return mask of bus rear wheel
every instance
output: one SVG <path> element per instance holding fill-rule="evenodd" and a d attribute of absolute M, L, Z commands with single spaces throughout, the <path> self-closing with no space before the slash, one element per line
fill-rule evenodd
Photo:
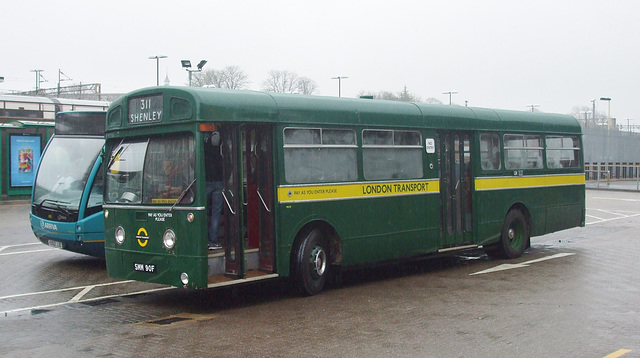
<path fill-rule="evenodd" d="M 313 229 L 301 239 L 298 245 L 295 257 L 295 271 L 294 276 L 295 282 L 302 293 L 308 295 L 315 295 L 322 291 L 325 285 L 329 271 L 328 254 L 326 248 L 326 242 L 321 231 L 317 229 Z"/>
<path fill-rule="evenodd" d="M 520 257 L 528 246 L 530 238 L 529 226 L 525 216 L 520 210 L 514 209 L 508 212 L 504 224 L 500 240 L 494 248 L 494 253 L 501 257 L 511 259 Z"/>

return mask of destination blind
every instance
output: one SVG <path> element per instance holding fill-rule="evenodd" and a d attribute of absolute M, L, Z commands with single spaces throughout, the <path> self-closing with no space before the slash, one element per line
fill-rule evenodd
<path fill-rule="evenodd" d="M 129 100 L 128 124 L 138 124 L 154 122 L 159 122 L 162 120 L 163 110 L 163 95 L 152 95 L 154 96 L 149 96 L 133 98 Z"/>

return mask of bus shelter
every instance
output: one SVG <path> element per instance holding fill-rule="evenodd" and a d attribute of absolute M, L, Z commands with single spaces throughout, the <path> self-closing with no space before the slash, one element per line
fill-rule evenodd
<path fill-rule="evenodd" d="M 5 123 L 0 123 L 0 166 L 1 170 L 0 181 L 0 201 L 22 199 L 27 199 L 31 194 L 34 180 L 40 157 L 49 139 L 54 134 L 54 122 L 16 120 Z"/>

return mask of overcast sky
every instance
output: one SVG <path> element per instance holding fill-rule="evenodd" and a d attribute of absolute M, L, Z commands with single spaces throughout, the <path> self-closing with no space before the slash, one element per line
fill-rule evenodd
<path fill-rule="evenodd" d="M 0 85 L 0 91 L 35 89 L 35 74 L 29 70 L 40 69 L 48 82 L 42 83 L 43 88 L 56 87 L 59 69 L 72 79 L 61 84 L 101 83 L 103 92 L 124 92 L 156 84 L 156 62 L 147 58 L 158 54 L 169 57 L 160 61 L 160 82 L 168 76 L 172 85 L 187 85 L 189 75 L 180 65 L 180 59 L 190 59 L 194 64 L 205 58 L 208 62 L 204 69 L 219 69 L 228 65 L 239 66 L 248 75 L 251 89 L 260 89 L 270 69 L 286 70 L 316 80 L 321 95 L 338 96 L 338 82 L 331 77 L 348 76 L 342 82 L 342 96 L 355 97 L 362 91 L 400 91 L 406 86 L 409 92 L 424 99 L 434 97 L 447 104 L 450 97 L 442 92 L 457 91 L 453 98 L 453 104 L 529 111 L 532 104 L 544 112 L 570 113 L 575 106 L 591 106 L 591 99 L 611 97 L 611 115 L 624 125 L 629 117 L 640 124 L 640 1 L 551 0 L 517 1 L 448 0 L 284 1 L 279 0 L 225 1 L 210 0 L 179 1 L 37 1 L 21 0 L 2 7 L 0 26 L 0 75 L 6 78 Z M 607 103 L 597 100 L 597 112 L 607 113 Z"/>

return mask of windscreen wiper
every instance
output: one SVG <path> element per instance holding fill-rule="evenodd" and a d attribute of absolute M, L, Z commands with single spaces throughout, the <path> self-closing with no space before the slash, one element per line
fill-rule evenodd
<path fill-rule="evenodd" d="M 119 144 L 118 147 L 119 147 L 115 154 L 111 156 L 107 166 L 107 169 L 110 169 L 116 158 L 123 152 L 125 148 L 122 144 L 123 143 L 125 138 L 123 138 Z"/>
<path fill-rule="evenodd" d="M 193 179 L 193 180 L 182 192 L 176 201 L 171 207 L 169 210 L 170 213 L 174 208 L 183 198 L 187 192 L 193 185 L 196 181 L 196 179 Z"/>
<path fill-rule="evenodd" d="M 40 204 L 36 204 L 36 210 L 39 211 L 43 206 L 45 202 L 49 202 L 55 206 L 58 210 L 69 216 L 73 215 L 72 214 L 69 210 L 69 209 L 65 207 L 60 204 L 61 202 L 56 200 L 50 199 L 45 199 L 40 202 Z"/>
<path fill-rule="evenodd" d="M 52 202 L 55 206 L 56 204 L 58 202 L 52 199 L 43 199 L 39 204 L 35 204 L 36 210 L 39 211 L 43 206 L 45 202 Z"/>

